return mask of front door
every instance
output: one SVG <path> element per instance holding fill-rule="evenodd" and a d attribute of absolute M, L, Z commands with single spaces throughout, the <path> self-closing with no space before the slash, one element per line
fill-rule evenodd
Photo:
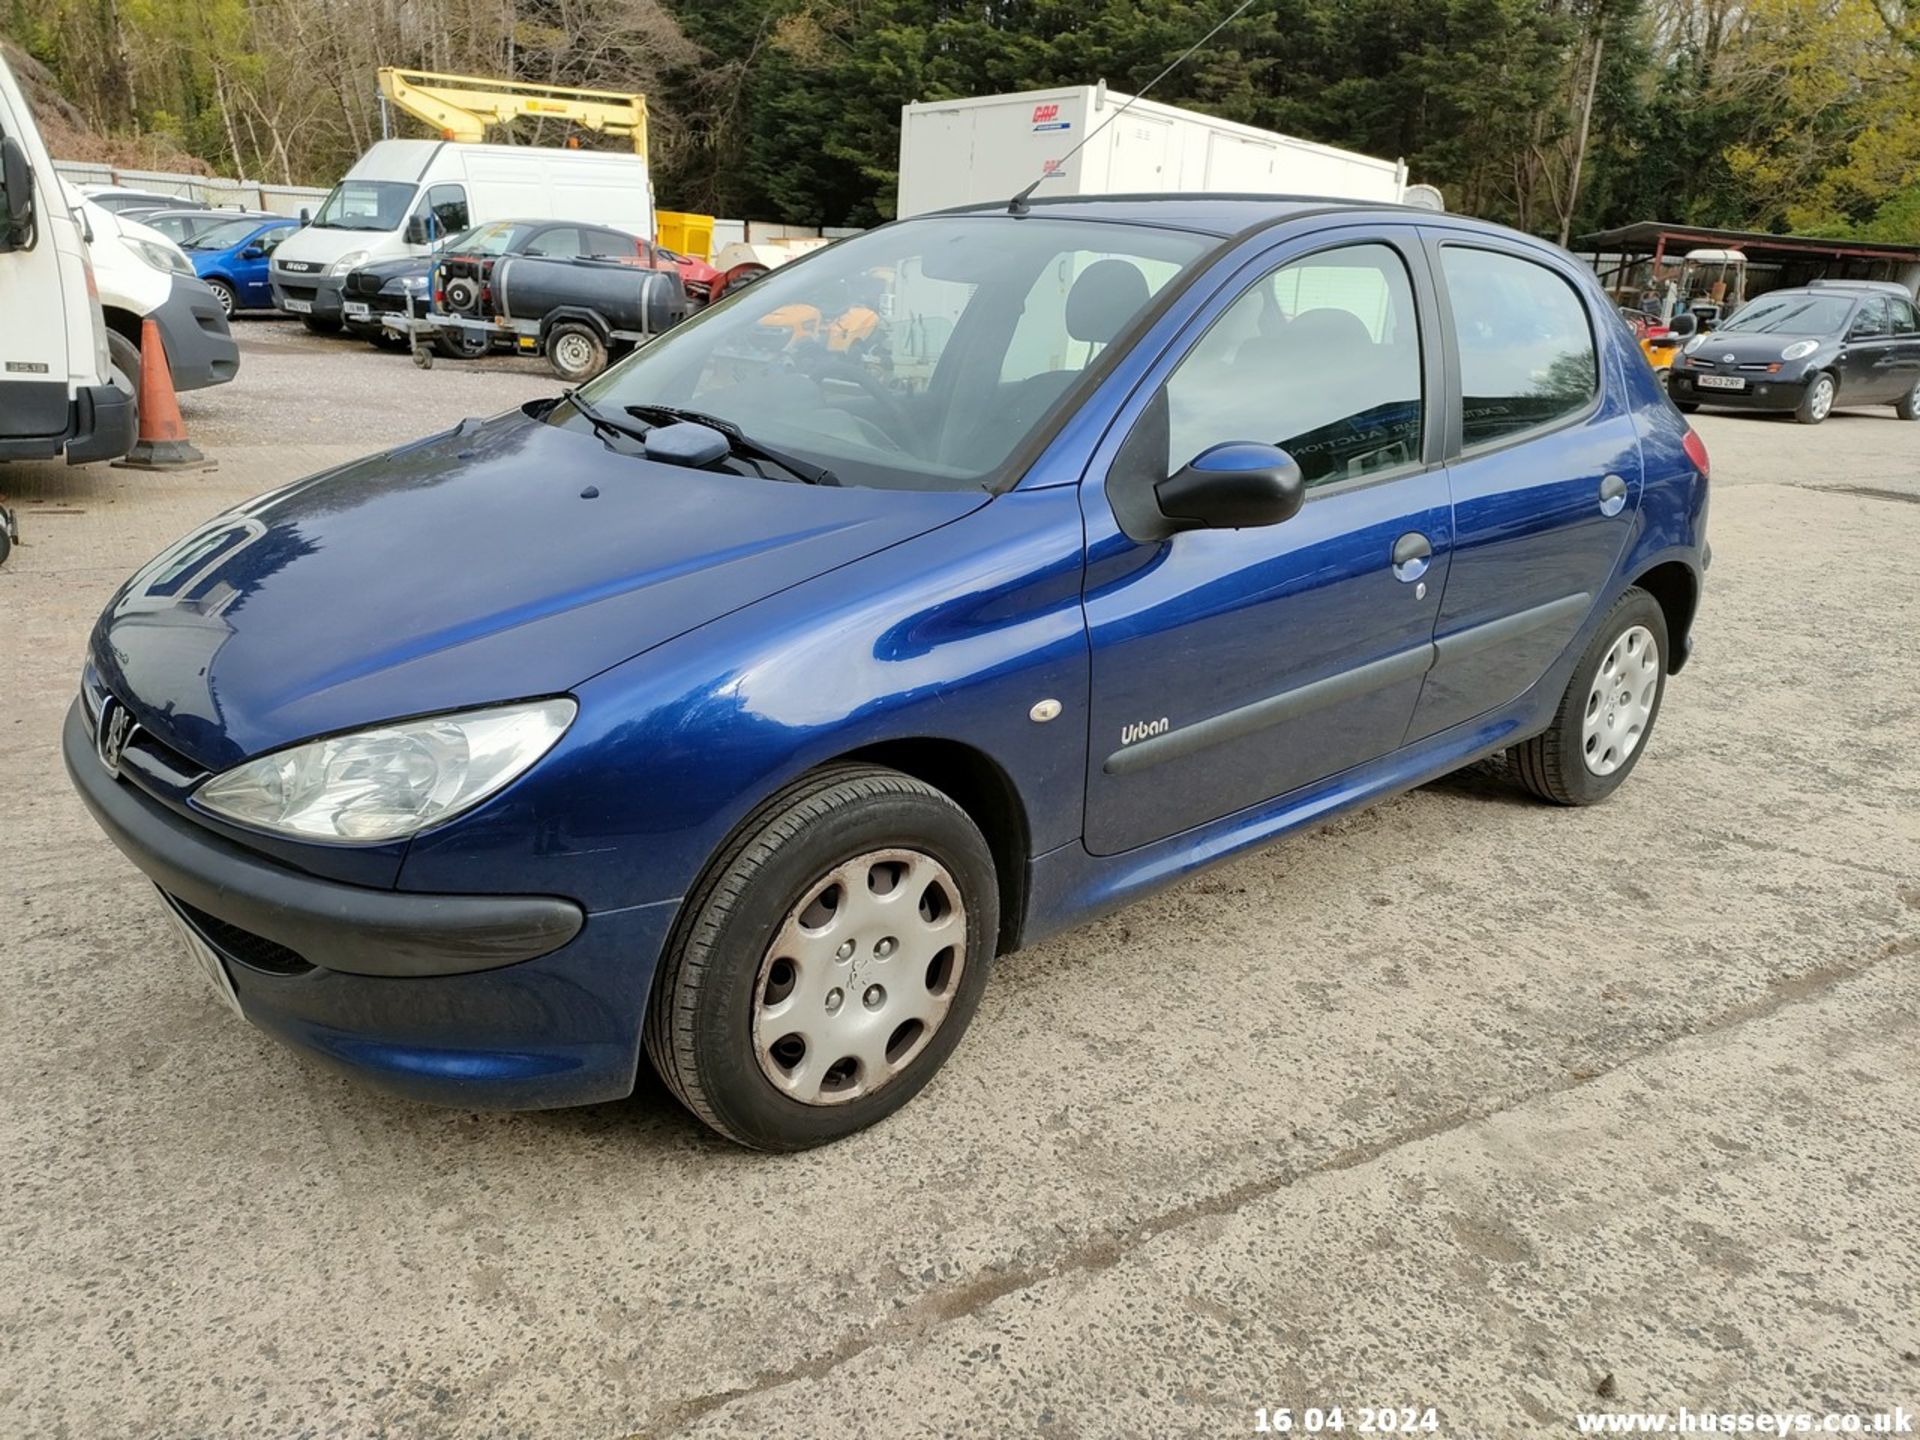
<path fill-rule="evenodd" d="M 1890 401 L 1903 394 L 1912 383 L 1904 377 L 1900 343 L 1893 336 L 1887 299 L 1874 295 L 1861 302 L 1853 317 L 1839 362 L 1840 386 L 1836 404 L 1853 404 Z"/>
<path fill-rule="evenodd" d="M 1216 819 L 1383 755 L 1400 745 L 1430 659 L 1432 630 L 1451 545 L 1449 504 L 1429 414 L 1441 370 L 1420 318 L 1431 299 L 1426 265 L 1413 224 L 1380 226 L 1283 246 L 1236 273 L 1142 384 L 1147 395 L 1109 469 L 1097 462 L 1084 491 L 1090 545 L 1085 605 L 1093 654 L 1086 843 L 1097 854 L 1117 853 Z M 1129 538 L 1122 519 L 1150 485 L 1213 446 L 1238 440 L 1278 444 L 1300 463 L 1309 488 L 1303 509 L 1282 524 L 1246 530 L 1188 531 L 1160 541 Z"/>
<path fill-rule="evenodd" d="M 1637 429 L 1618 383 L 1602 383 L 1608 368 L 1622 362 L 1610 320 L 1604 330 L 1588 290 L 1535 252 L 1504 248 L 1497 239 L 1438 231 L 1433 238 L 1433 269 L 1449 325 L 1450 370 L 1459 377 L 1458 437 L 1449 437 L 1455 544 L 1435 635 L 1436 662 L 1423 691 L 1408 739 L 1424 738 L 1517 699 L 1553 665 L 1599 602 L 1637 519 L 1642 473 Z"/>

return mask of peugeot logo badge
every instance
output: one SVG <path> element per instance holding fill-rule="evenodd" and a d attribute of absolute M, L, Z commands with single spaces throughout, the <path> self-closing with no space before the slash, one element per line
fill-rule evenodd
<path fill-rule="evenodd" d="M 118 777 L 121 763 L 126 747 L 136 727 L 127 708 L 116 700 L 108 699 L 103 708 L 97 732 L 97 754 L 102 763 L 111 775 Z"/>

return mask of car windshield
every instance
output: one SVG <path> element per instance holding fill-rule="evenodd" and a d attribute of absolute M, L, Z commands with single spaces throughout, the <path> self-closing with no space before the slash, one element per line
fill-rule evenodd
<path fill-rule="evenodd" d="M 1217 242 L 1211 237 L 1123 224 L 975 215 L 920 218 L 844 240 L 755 280 L 582 388 L 582 396 L 602 415 L 621 415 L 628 406 L 673 406 L 719 417 L 763 443 L 832 471 L 845 484 L 926 490 L 997 488 L 1001 466 L 1056 410 L 1078 397 L 1079 382 L 1173 279 Z M 569 405 L 550 413 L 550 423 L 586 428 L 590 422 Z"/>
<path fill-rule="evenodd" d="M 1842 327 L 1853 304 L 1853 297 L 1799 293 L 1762 296 L 1751 302 L 1720 327 L 1722 332 L 1739 332 L 1822 336 L 1835 333 Z"/>
<path fill-rule="evenodd" d="M 417 188 L 413 183 L 346 179 L 334 187 L 311 222 L 315 228 L 367 231 L 390 231 L 397 228 L 406 214 Z"/>
<path fill-rule="evenodd" d="M 260 228 L 262 222 L 258 218 L 247 217 L 223 222 L 202 231 L 192 237 L 185 247 L 192 250 L 207 251 L 224 250 L 242 242 Z"/>

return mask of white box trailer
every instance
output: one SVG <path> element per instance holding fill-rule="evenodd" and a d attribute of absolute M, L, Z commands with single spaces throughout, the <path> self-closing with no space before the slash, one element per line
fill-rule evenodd
<path fill-rule="evenodd" d="M 1408 191 L 1406 165 L 1306 141 L 1147 100 L 1136 102 L 1069 160 L 1067 153 L 1129 101 L 1129 96 L 1107 90 L 1103 83 L 954 100 L 910 103 L 902 111 L 898 215 L 903 216 L 1009 198 L 1044 173 L 1036 197 L 1153 192 L 1211 192 L 1312 195 L 1399 203 Z"/>

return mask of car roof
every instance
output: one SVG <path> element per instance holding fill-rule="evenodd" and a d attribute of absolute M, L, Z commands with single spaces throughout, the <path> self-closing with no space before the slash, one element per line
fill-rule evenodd
<path fill-rule="evenodd" d="M 1140 224 L 1231 237 L 1303 215 L 1336 212 L 1411 214 L 1437 220 L 1462 218 L 1419 207 L 1338 197 L 1308 195 L 1198 192 L 1194 193 L 1137 193 L 1072 197 L 1031 197 L 1027 203 L 1033 212 L 1056 218 Z M 1008 213 L 1008 201 L 997 201 L 930 212 L 943 215 Z M 1482 223 L 1480 227 L 1494 232 L 1504 228 Z"/>

